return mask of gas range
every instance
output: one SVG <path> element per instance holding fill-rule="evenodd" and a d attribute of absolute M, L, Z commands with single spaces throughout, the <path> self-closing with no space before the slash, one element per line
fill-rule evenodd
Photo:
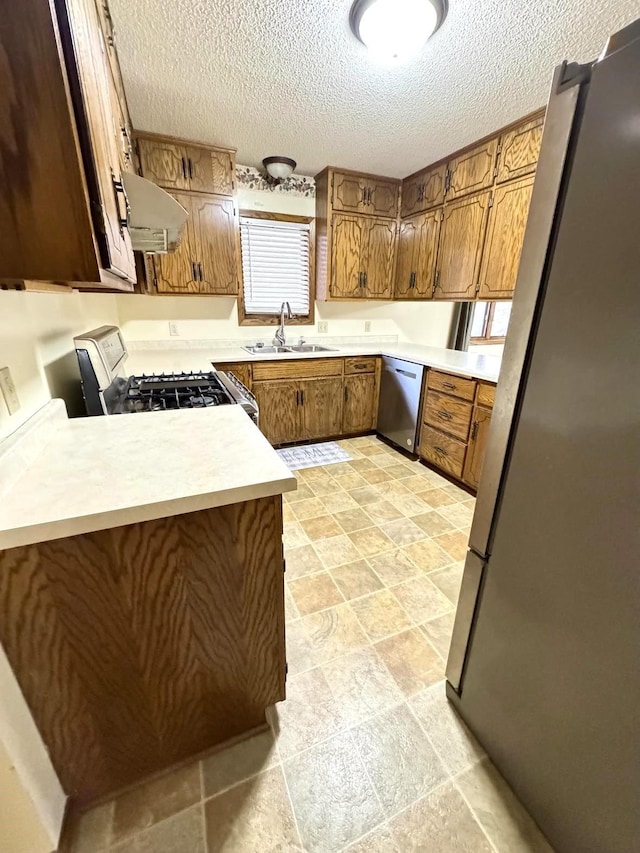
<path fill-rule="evenodd" d="M 257 425 L 258 409 L 256 399 L 241 382 L 232 374 L 214 370 L 204 371 L 167 373 L 125 377 L 120 371 L 127 357 L 126 346 L 118 327 L 106 326 L 75 338 L 82 388 L 88 415 L 109 415 L 185 409 L 208 408 L 221 405 L 240 405 Z"/>

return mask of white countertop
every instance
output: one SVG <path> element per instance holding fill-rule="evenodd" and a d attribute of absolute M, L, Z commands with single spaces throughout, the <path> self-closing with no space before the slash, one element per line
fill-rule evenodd
<path fill-rule="evenodd" d="M 55 421 L 44 421 L 38 429 L 48 431 L 36 452 L 20 452 L 19 432 L 10 437 L 11 449 L 0 456 L 0 524 L 0 550 L 284 493 L 296 489 L 296 479 L 240 406 L 223 406 L 215 408 L 74 419 L 56 416 Z M 25 434 L 35 429 L 26 422 Z"/>
<path fill-rule="evenodd" d="M 497 382 L 500 372 L 501 358 L 409 343 L 379 344 L 335 345 L 331 352 L 310 353 L 302 354 L 296 353 L 255 355 L 246 351 L 240 343 L 237 347 L 176 346 L 173 342 L 164 349 L 156 343 L 153 347 L 143 348 L 143 344 L 137 343 L 130 353 L 124 370 L 129 374 L 154 373 L 175 370 L 208 370 L 213 365 L 223 368 L 225 363 L 234 362 L 286 361 L 294 358 L 309 359 L 372 355 L 385 355 L 444 370 L 459 375 Z"/>

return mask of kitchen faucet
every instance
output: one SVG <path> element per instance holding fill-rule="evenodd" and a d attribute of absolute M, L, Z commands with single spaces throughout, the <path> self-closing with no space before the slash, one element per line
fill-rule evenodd
<path fill-rule="evenodd" d="M 273 342 L 277 346 L 285 346 L 286 342 L 285 329 L 285 319 L 293 319 L 294 317 L 288 301 L 282 303 L 280 315 L 280 324 L 278 329 L 275 334 Z M 286 311 L 286 317 L 284 316 Z"/>

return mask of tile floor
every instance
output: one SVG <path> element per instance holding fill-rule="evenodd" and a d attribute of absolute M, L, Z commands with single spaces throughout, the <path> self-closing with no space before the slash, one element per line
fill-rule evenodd
<path fill-rule="evenodd" d="M 339 442 L 352 455 L 352 461 L 298 471 L 299 490 L 284 497 L 288 671 L 288 699 L 269 711 L 270 730 L 127 794 L 82 816 L 69 849 L 74 853 L 263 853 L 274 851 L 376 853 L 458 853 L 550 851 L 549 844 L 445 700 L 444 669 L 474 504 L 469 495 L 418 463 L 411 462 L 373 437 Z"/>

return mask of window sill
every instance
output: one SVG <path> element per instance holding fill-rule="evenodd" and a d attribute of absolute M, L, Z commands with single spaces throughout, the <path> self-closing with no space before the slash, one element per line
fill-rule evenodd
<path fill-rule="evenodd" d="M 280 325 L 280 319 L 279 315 L 245 315 L 239 319 L 239 326 L 276 326 Z M 292 319 L 287 319 L 285 323 L 286 327 L 293 326 L 307 326 L 314 325 L 314 318 L 310 316 L 298 317 Z"/>

